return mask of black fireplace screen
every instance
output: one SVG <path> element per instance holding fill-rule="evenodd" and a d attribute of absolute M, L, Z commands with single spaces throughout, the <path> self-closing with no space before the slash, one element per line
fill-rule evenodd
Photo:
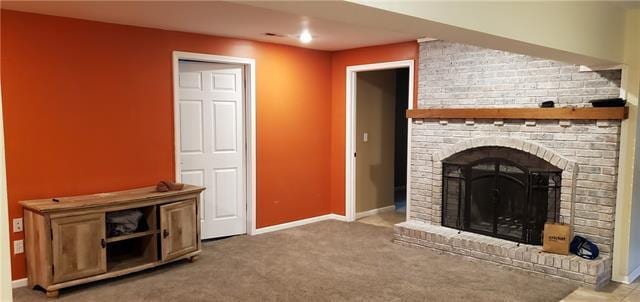
<path fill-rule="evenodd" d="M 556 222 L 559 216 L 561 177 L 561 170 L 542 159 L 519 150 L 509 148 L 486 147 L 466 150 L 443 161 L 443 191 L 442 224 L 445 226 L 529 244 L 541 244 L 544 222 Z"/>

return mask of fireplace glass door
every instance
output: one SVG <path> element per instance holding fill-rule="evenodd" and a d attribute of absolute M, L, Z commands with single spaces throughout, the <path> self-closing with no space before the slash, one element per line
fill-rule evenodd
<path fill-rule="evenodd" d="M 525 206 L 527 181 L 525 171 L 518 167 L 503 161 L 491 161 L 477 164 L 471 167 L 469 221 L 469 229 L 477 232 L 515 239 L 519 239 L 522 235 Z"/>
<path fill-rule="evenodd" d="M 472 154 L 461 154 L 443 162 L 443 197 L 442 220 L 443 225 L 495 237 L 532 244 L 541 244 L 542 231 L 545 221 L 556 222 L 559 214 L 560 177 L 562 171 L 538 158 L 517 150 L 507 148 L 503 150 L 480 148 L 471 150 Z M 504 157 L 494 157 L 501 154 Z"/>
<path fill-rule="evenodd" d="M 494 228 L 495 204 L 499 198 L 497 194 L 495 182 L 496 182 L 495 171 L 496 164 L 492 162 L 471 166 L 470 201 L 467 210 L 469 211 L 468 228 L 475 231 L 485 233 L 494 233 Z"/>

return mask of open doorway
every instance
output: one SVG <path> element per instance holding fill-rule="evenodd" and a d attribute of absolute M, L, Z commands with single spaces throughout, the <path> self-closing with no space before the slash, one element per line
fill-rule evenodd
<path fill-rule="evenodd" d="M 355 82 L 355 155 L 355 218 L 360 222 L 383 226 L 392 226 L 397 223 L 404 221 L 406 216 L 407 176 L 407 142 L 408 124 L 405 115 L 409 102 L 409 67 L 357 72 Z"/>

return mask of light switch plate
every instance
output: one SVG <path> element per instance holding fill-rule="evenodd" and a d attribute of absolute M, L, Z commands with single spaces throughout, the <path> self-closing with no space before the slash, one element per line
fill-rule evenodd
<path fill-rule="evenodd" d="M 24 242 L 21 238 L 21 240 L 15 240 L 14 243 L 14 254 L 19 254 L 24 253 Z"/>
<path fill-rule="evenodd" d="M 364 142 L 368 142 L 368 134 L 366 131 L 363 135 L 363 140 Z"/>
<path fill-rule="evenodd" d="M 22 232 L 23 230 L 23 218 L 14 218 L 13 221 L 13 232 Z"/>

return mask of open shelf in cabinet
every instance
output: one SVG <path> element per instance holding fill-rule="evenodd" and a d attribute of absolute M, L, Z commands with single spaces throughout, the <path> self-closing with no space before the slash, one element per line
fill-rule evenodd
<path fill-rule="evenodd" d="M 108 272 L 121 270 L 137 266 L 155 262 L 158 260 L 157 243 L 157 234 L 153 234 L 149 236 L 135 237 L 127 240 L 123 240 L 107 243 L 107 270 Z"/>

